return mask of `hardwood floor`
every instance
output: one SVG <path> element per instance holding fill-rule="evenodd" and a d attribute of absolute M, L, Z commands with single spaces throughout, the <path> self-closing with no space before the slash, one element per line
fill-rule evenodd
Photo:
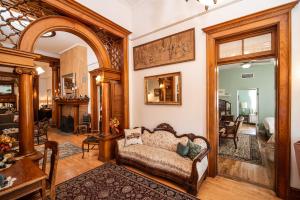
<path fill-rule="evenodd" d="M 217 176 L 216 178 L 212 178 L 208 177 L 202 185 L 197 197 L 201 198 L 201 200 L 249 200 L 247 199 L 256 200 L 266 200 L 264 199 L 273 200 L 278 199 L 271 190 L 246 183 L 228 179 L 226 178 Z M 82 159 L 82 154 L 78 154 L 59 160 L 58 165 L 56 184 L 60 183 L 76 176 L 87 171 L 103 164 L 102 162 L 98 161 L 98 151 L 97 150 L 85 153 L 85 157 L 86 158 Z M 57 129 L 49 129 L 49 140 L 54 140 L 59 143 L 70 142 L 78 146 L 81 146 L 81 142 L 86 137 L 83 135 L 75 136 L 77 135 L 67 135 L 59 134 Z M 142 174 L 158 181 L 164 184 L 179 190 L 184 192 L 184 190 L 172 183 L 163 179 L 158 178 L 144 173 L 138 170 L 128 167 L 130 169 L 138 173 Z"/>
<path fill-rule="evenodd" d="M 263 165 L 258 165 L 246 162 L 225 158 L 218 156 L 218 173 L 222 176 L 234 179 L 256 184 L 260 186 L 266 187 L 270 189 L 274 189 L 275 177 L 274 164 L 267 159 L 266 144 L 265 138 L 264 138 L 259 133 L 257 137 L 258 141 L 259 147 L 261 153 Z M 243 129 L 247 129 L 247 134 L 256 135 L 256 127 L 252 125 L 243 125 Z"/>

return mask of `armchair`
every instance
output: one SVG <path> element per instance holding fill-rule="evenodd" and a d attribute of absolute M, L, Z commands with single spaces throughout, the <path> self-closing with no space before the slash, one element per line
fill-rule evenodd
<path fill-rule="evenodd" d="M 237 142 L 239 139 L 238 137 L 239 131 L 242 126 L 244 119 L 244 117 L 243 116 L 239 116 L 233 124 L 233 122 L 226 124 L 224 128 L 222 128 L 219 132 L 219 138 L 228 139 L 232 139 L 234 141 L 235 149 L 237 149 Z"/>

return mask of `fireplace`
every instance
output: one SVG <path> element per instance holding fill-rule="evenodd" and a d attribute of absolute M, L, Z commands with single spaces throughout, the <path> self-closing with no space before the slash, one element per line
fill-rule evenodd
<path fill-rule="evenodd" d="M 60 126 L 60 130 L 64 132 L 71 133 L 69 132 L 74 132 L 74 118 L 71 116 L 62 116 L 61 119 Z"/>

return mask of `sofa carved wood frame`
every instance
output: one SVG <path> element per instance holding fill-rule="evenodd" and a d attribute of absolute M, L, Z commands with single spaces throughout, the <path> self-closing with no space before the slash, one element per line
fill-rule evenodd
<path fill-rule="evenodd" d="M 142 135 L 146 129 L 149 133 L 153 133 L 156 131 L 166 131 L 171 133 L 177 138 L 188 137 L 192 142 L 197 138 L 204 140 L 207 146 L 206 150 L 199 153 L 193 161 L 192 168 L 191 176 L 187 179 L 176 174 L 164 171 L 154 168 L 148 166 L 134 161 L 130 159 L 120 156 L 118 152 L 118 148 L 116 148 L 116 162 L 119 166 L 122 164 L 132 166 L 143 171 L 160 177 L 165 178 L 175 183 L 180 185 L 187 190 L 187 192 L 191 194 L 196 195 L 202 182 L 206 179 L 208 173 L 207 169 L 204 173 L 200 181 L 198 176 L 196 164 L 202 160 L 206 156 L 207 156 L 210 150 L 210 145 L 207 139 L 201 136 L 197 136 L 191 133 L 181 135 L 177 135 L 177 133 L 172 126 L 166 123 L 161 123 L 152 131 L 144 127 L 140 127 L 142 128 Z"/>

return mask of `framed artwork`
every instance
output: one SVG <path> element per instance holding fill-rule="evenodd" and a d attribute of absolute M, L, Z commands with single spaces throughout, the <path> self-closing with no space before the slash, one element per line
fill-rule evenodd
<path fill-rule="evenodd" d="M 148 43 L 137 46 L 133 48 L 134 66 L 134 70 L 139 70 L 171 64 L 195 60 L 195 28 L 188 30 L 171 35 Z"/>

